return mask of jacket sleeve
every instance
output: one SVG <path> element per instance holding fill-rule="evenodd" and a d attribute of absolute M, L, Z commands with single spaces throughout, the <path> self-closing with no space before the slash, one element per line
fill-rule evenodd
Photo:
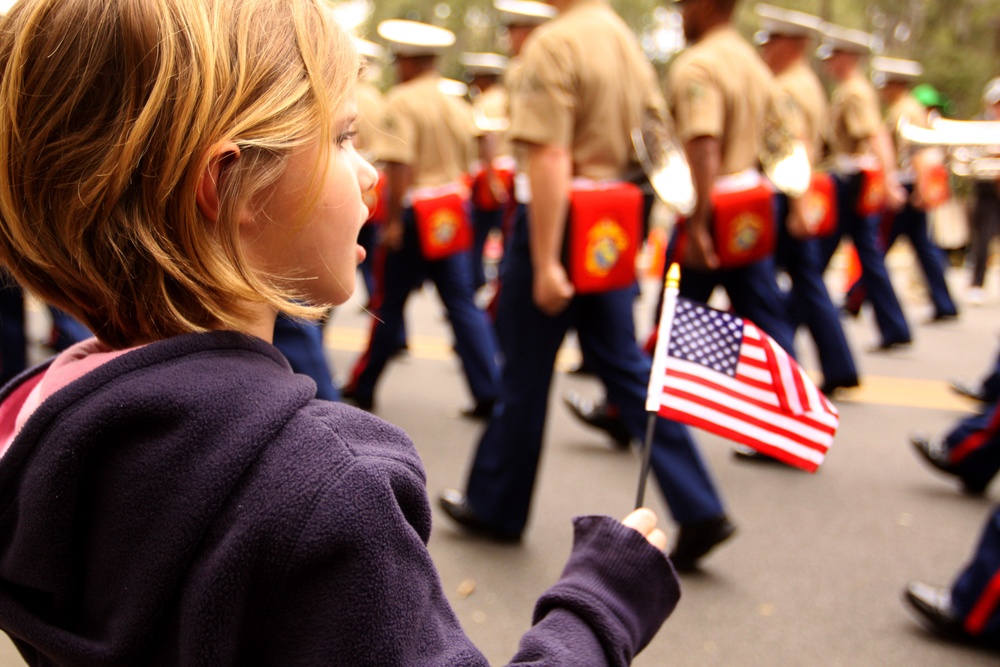
<path fill-rule="evenodd" d="M 520 648 L 511 665 L 543 664 L 548 665 L 629 665 L 636 654 L 646 646 L 675 607 L 680 597 L 679 582 L 671 564 L 664 554 L 650 545 L 642 535 L 612 518 L 604 516 L 585 516 L 574 519 L 574 547 L 560 580 L 541 596 L 536 606 L 533 627 L 522 638 Z"/>
<path fill-rule="evenodd" d="M 447 600 L 426 546 L 431 516 L 421 472 L 392 459 L 360 459 L 324 490 L 297 542 L 272 615 L 286 641 L 279 655 L 282 664 L 394 665 L 448 667 L 488 667 L 488 663 L 465 634 Z M 586 517 L 576 520 L 575 545 L 561 580 L 539 599 L 532 628 L 525 635 L 512 665 L 625 665 L 647 643 L 678 600 L 677 580 L 667 559 L 636 532 L 607 517 Z"/>

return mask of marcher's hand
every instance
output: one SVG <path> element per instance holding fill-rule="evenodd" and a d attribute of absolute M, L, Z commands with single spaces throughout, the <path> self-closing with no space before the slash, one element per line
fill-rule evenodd
<path fill-rule="evenodd" d="M 640 508 L 630 513 L 621 521 L 624 525 L 637 531 L 645 537 L 650 544 L 661 551 L 665 550 L 667 543 L 667 538 L 664 532 L 658 528 L 656 528 L 657 518 L 656 514 L 650 509 L 646 508 Z"/>
<path fill-rule="evenodd" d="M 713 270 L 719 267 L 719 260 L 714 248 L 714 242 L 706 226 L 698 225 L 689 225 L 687 231 L 687 241 L 685 250 L 684 265 L 692 268 L 704 270 Z"/>
<path fill-rule="evenodd" d="M 403 244 L 403 224 L 401 220 L 387 220 L 380 229 L 379 244 L 385 248 L 393 251 L 401 249 Z"/>
<path fill-rule="evenodd" d="M 811 224 L 802 213 L 803 204 L 801 199 L 793 199 L 789 201 L 789 208 L 786 220 L 786 226 L 789 233 L 793 238 L 801 240 L 811 237 L 815 233 L 817 224 Z"/>
<path fill-rule="evenodd" d="M 895 179 L 887 179 L 885 186 L 886 190 L 885 204 L 888 210 L 894 212 L 900 210 L 906 203 L 908 196 L 906 189 Z"/>
<path fill-rule="evenodd" d="M 550 316 L 556 316 L 566 308 L 574 295 L 574 289 L 561 263 L 555 262 L 540 270 L 535 270 L 533 280 L 533 298 L 536 305 L 542 312 Z"/>

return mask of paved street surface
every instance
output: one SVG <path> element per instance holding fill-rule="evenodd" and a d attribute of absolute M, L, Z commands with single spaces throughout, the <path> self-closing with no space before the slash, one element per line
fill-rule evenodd
<path fill-rule="evenodd" d="M 984 500 L 962 496 L 952 482 L 931 472 L 911 453 L 906 436 L 913 431 L 940 432 L 974 406 L 947 392 L 949 378 L 978 378 L 997 354 L 1000 281 L 993 271 L 988 277 L 989 297 L 982 307 L 965 306 L 958 322 L 926 325 L 931 310 L 911 278 L 908 249 L 894 255 L 894 277 L 917 340 L 911 349 L 884 355 L 864 352 L 878 337 L 869 313 L 846 323 L 865 386 L 837 400 L 842 425 L 825 464 L 815 476 L 781 466 L 747 464 L 732 460 L 729 443 L 699 431 L 696 435 L 739 530 L 735 538 L 705 560 L 702 572 L 684 576 L 681 605 L 635 664 L 641 666 L 908 665 L 997 665 L 999 655 L 947 644 L 923 632 L 901 603 L 901 587 L 913 578 L 946 585 L 970 554 L 989 510 L 1000 495 L 1000 485 Z M 494 664 L 503 664 L 514 654 L 520 634 L 529 626 L 534 599 L 557 578 L 571 545 L 570 517 L 597 512 L 624 517 L 633 503 L 638 469 L 638 454 L 613 450 L 603 436 L 573 422 L 560 400 L 568 388 L 597 397 L 602 391 L 596 380 L 558 373 L 554 382 L 546 444 L 531 523 L 522 545 L 502 546 L 461 535 L 435 507 L 435 526 L 430 545 L 448 595 L 466 631 Z M 437 298 L 429 291 L 413 295 L 409 312 L 410 352 L 390 365 L 376 397 L 376 414 L 406 429 L 425 461 L 430 496 L 449 486 L 461 486 L 481 425 L 456 416 L 469 399 Z M 366 339 L 368 323 L 357 304 L 339 308 L 326 334 L 330 357 L 341 380 Z M 653 481 L 650 501 L 672 535 L 670 518 Z M 798 351 L 807 369 L 815 368 L 809 339 L 801 337 Z M 957 270 L 949 277 L 961 305 L 966 274 Z M 0 667 L 22 664 L 12 648 L 2 647 Z M 649 329 L 648 299 L 637 304 L 641 329 Z M 563 369 L 574 362 L 575 349 L 570 339 L 560 364 Z"/>

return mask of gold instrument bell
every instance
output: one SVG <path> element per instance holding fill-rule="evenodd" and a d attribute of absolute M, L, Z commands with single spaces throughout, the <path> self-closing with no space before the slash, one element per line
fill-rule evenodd
<path fill-rule="evenodd" d="M 689 216 L 695 209 L 697 198 L 689 165 L 683 150 L 675 135 L 672 125 L 669 120 L 648 116 L 643 121 L 642 126 L 632 129 L 631 137 L 636 155 L 653 189 L 664 204 L 680 216 Z"/>
<path fill-rule="evenodd" d="M 958 176 L 989 180 L 1000 177 L 1000 121 L 964 121 L 939 118 L 932 121 L 930 129 L 907 122 L 905 118 L 900 120 L 897 131 L 903 141 L 913 146 L 938 146 L 948 148 L 951 155 L 951 169 Z"/>
<path fill-rule="evenodd" d="M 777 189 L 790 197 L 797 198 L 805 194 L 810 185 L 812 173 L 809 157 L 803 142 L 792 133 L 786 120 L 782 114 L 780 104 L 769 104 L 765 117 L 763 139 L 759 159 L 764 172 Z"/>

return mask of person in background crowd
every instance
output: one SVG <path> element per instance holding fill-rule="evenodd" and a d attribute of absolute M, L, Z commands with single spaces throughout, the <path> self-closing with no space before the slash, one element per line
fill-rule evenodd
<path fill-rule="evenodd" d="M 976 306 L 982 304 L 985 298 L 984 283 L 992 240 L 1000 235 L 1000 179 L 989 174 L 974 180 L 975 202 L 971 218 L 971 231 L 968 252 L 972 272 L 970 285 L 967 295 L 968 301 Z M 982 98 L 984 110 L 981 116 L 983 120 L 1000 120 L 1000 76 L 991 80 L 984 89 Z M 991 152 L 1000 154 L 1000 147 L 992 147 Z"/>
<path fill-rule="evenodd" d="M 483 140 L 491 143 L 489 153 L 494 156 L 491 171 L 480 163 L 473 168 L 472 207 L 473 240 L 471 251 L 474 287 L 477 291 L 487 284 L 483 252 L 490 233 L 499 233 L 512 193 L 514 162 L 509 143 L 502 136 L 509 123 L 509 96 L 501 80 L 508 64 L 508 58 L 495 53 L 464 53 L 459 58 L 469 80 L 469 89 L 475 121 L 483 135 Z"/>
<path fill-rule="evenodd" d="M 820 243 L 813 212 L 802 208 L 808 206 L 831 209 L 834 202 L 823 200 L 824 194 L 810 191 L 807 201 L 796 203 L 798 209 L 790 210 L 787 198 L 779 195 L 782 211 L 776 253 L 776 264 L 788 272 L 791 282 L 788 306 L 790 322 L 804 322 L 816 346 L 823 376 L 821 391 L 830 397 L 840 389 L 859 386 L 858 372 L 835 305 L 824 282 Z M 760 18 L 761 31 L 758 36 L 762 58 L 775 75 L 775 83 L 792 103 L 791 115 L 795 116 L 813 168 L 821 161 L 824 146 L 822 134 L 828 122 L 828 105 L 822 84 L 805 57 L 811 42 L 820 32 L 823 22 L 817 17 L 758 3 L 754 9 Z M 816 204 L 812 197 L 822 198 Z"/>
<path fill-rule="evenodd" d="M 470 418 L 488 418 L 498 393 L 499 372 L 495 337 L 484 313 L 474 303 L 469 245 L 468 189 L 462 179 L 475 158 L 478 132 L 468 103 L 443 93 L 437 65 L 439 55 L 454 43 L 455 35 L 446 29 L 410 21 L 385 21 L 379 25 L 379 34 L 386 40 L 395 56 L 399 83 L 388 92 L 377 152 L 386 166 L 387 218 L 381 226 L 377 264 L 382 270 L 373 307 L 375 315 L 367 348 L 356 363 L 342 392 L 345 398 L 368 411 L 374 407 L 376 386 L 388 361 L 397 350 L 404 321 L 404 307 L 411 291 L 429 277 L 434 282 L 455 336 L 455 344 L 474 402 L 462 412 Z"/>
<path fill-rule="evenodd" d="M 883 101 L 886 105 L 885 130 L 892 139 L 897 158 L 897 174 L 908 195 L 905 205 L 897 211 L 884 213 L 882 228 L 882 251 L 884 257 L 902 235 L 908 239 L 923 273 L 934 309 L 931 321 L 938 322 L 957 318 L 958 311 L 952 299 L 944 274 L 944 256 L 931 237 L 928 225 L 928 209 L 940 205 L 948 194 L 947 171 L 937 148 L 913 149 L 898 135 L 901 122 L 923 128 L 929 127 L 928 110 L 911 92 L 912 85 L 923 73 L 923 67 L 915 61 L 884 57 L 874 57 L 872 67 Z M 856 314 L 867 293 L 860 280 L 848 290 L 845 308 Z"/>
<path fill-rule="evenodd" d="M 824 69 L 836 84 L 832 96 L 829 129 L 826 134 L 830 147 L 836 178 L 839 220 L 836 232 L 822 239 L 823 265 L 828 264 L 844 235 L 849 235 L 857 251 L 862 270 L 862 281 L 875 314 L 882 339 L 871 349 L 875 351 L 886 351 L 911 345 L 910 330 L 890 280 L 878 242 L 879 216 L 883 209 L 897 211 L 905 204 L 907 192 L 899 182 L 892 142 L 883 125 L 875 90 L 860 68 L 861 59 L 870 54 L 872 37 L 867 33 L 828 24 L 824 31 L 824 39 L 819 51 Z"/>

